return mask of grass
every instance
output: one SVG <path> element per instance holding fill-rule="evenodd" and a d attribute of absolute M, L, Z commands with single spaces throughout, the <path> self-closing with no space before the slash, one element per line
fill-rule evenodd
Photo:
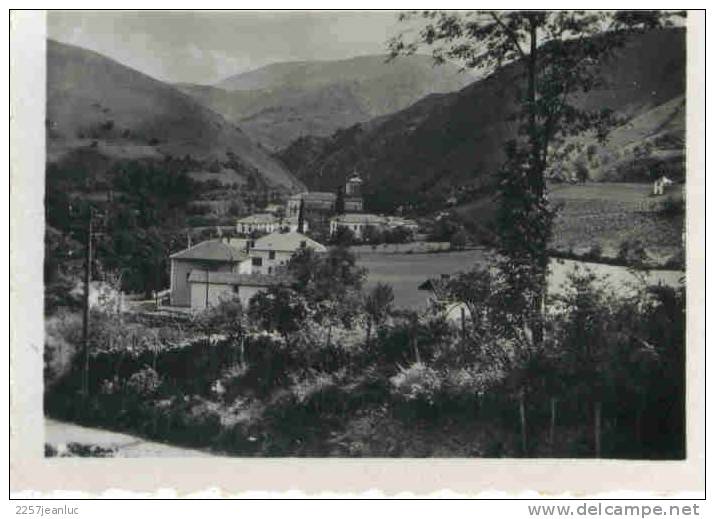
<path fill-rule="evenodd" d="M 477 264 L 486 264 L 488 257 L 482 249 L 435 254 L 374 254 L 364 253 L 359 255 L 358 264 L 368 269 L 367 289 L 380 282 L 390 284 L 393 288 L 396 306 L 416 308 L 423 306 L 429 297 L 429 292 L 418 290 L 418 286 L 429 278 L 468 270 Z"/>
<path fill-rule="evenodd" d="M 589 183 L 584 185 L 550 185 L 550 194 L 552 202 L 561 208 L 555 221 L 551 247 L 555 250 L 583 255 L 594 246 L 600 247 L 605 258 L 615 258 L 620 245 L 625 241 L 639 242 L 643 244 L 650 262 L 661 265 L 682 254 L 683 247 L 682 234 L 684 227 L 683 214 L 667 215 L 661 214 L 661 208 L 668 199 L 683 200 L 682 186 L 676 185 L 663 197 L 651 197 L 651 184 L 621 183 Z"/>
<path fill-rule="evenodd" d="M 390 284 L 394 292 L 396 306 L 416 309 L 426 306 L 431 292 L 419 290 L 418 286 L 428 279 L 438 277 L 442 274 L 452 274 L 462 271 L 466 271 L 477 265 L 484 266 L 490 263 L 488 253 L 483 250 L 470 250 L 437 254 L 412 255 L 408 254 L 361 254 L 358 259 L 358 264 L 369 269 L 366 285 L 368 289 L 380 282 Z M 566 276 L 577 264 L 585 266 L 595 271 L 597 275 L 607 277 L 610 283 L 616 287 L 625 287 L 627 283 L 637 281 L 626 267 L 620 266 L 569 260 L 553 260 L 551 267 L 550 287 L 556 291 L 565 282 Z M 682 275 L 680 271 L 663 270 L 649 273 L 648 280 L 655 283 L 659 281 L 671 286 L 677 286 Z"/>

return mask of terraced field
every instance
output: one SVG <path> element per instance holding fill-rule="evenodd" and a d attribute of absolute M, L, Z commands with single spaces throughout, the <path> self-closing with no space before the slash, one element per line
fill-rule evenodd
<path fill-rule="evenodd" d="M 583 185 L 550 185 L 551 202 L 560 209 L 555 222 L 552 247 L 557 250 L 582 254 L 596 246 L 600 247 L 604 257 L 616 257 L 620 246 L 625 241 L 641 243 L 650 259 L 660 263 L 682 254 L 683 248 L 684 214 L 677 211 L 669 213 L 664 211 L 666 204 L 682 202 L 684 197 L 682 185 L 675 185 L 663 197 L 652 197 L 650 184 L 602 183 L 591 183 Z"/>

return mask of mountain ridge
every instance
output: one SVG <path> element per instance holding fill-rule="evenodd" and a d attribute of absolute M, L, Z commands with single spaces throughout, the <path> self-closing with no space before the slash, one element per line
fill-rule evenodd
<path fill-rule="evenodd" d="M 219 114 L 197 103 L 195 99 L 172 86 L 94 51 L 48 39 L 47 44 L 47 114 L 46 118 L 48 163 L 61 161 L 65 155 L 79 148 L 92 147 L 99 152 L 108 152 L 118 159 L 139 159 L 189 155 L 200 161 L 209 162 L 233 159 L 264 178 L 267 184 L 290 191 L 302 188 L 302 184 L 278 162 L 254 144 L 244 132 L 227 121 Z"/>
<path fill-rule="evenodd" d="M 474 192 L 494 193 L 496 172 L 503 161 L 503 143 L 516 134 L 516 125 L 508 117 L 515 103 L 514 83 L 519 63 L 507 66 L 455 93 L 427 97 L 396 113 L 339 131 L 328 137 L 308 137 L 297 140 L 276 154 L 287 167 L 313 189 L 330 190 L 341 183 L 343 172 L 356 167 L 366 178 L 364 190 L 372 210 L 387 211 L 416 200 L 433 206 L 446 199 L 456 188 L 468 184 Z M 653 31 L 632 37 L 612 62 L 603 64 L 605 86 L 575 99 L 575 103 L 586 109 L 610 108 L 628 121 L 685 93 L 685 31 L 679 28 Z"/>
<path fill-rule="evenodd" d="M 434 93 L 456 91 L 475 79 L 467 73 L 461 73 L 453 63 L 435 68 L 431 57 L 422 55 L 398 59 L 388 64 L 384 55 L 368 55 L 342 60 L 310 61 L 277 63 L 230 77 L 212 86 L 180 84 L 178 88 L 241 127 L 266 148 L 276 152 L 297 138 L 307 135 L 329 135 L 337 130 L 403 109 L 426 95 Z"/>

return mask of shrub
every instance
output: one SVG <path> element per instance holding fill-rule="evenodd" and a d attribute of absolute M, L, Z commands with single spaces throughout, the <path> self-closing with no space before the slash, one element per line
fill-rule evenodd
<path fill-rule="evenodd" d="M 126 389 L 128 393 L 141 397 L 150 397 L 156 393 L 161 383 L 161 379 L 155 370 L 149 367 L 147 367 L 129 376 L 131 377 L 126 381 Z"/>
<path fill-rule="evenodd" d="M 46 320 L 46 329 L 44 355 L 44 377 L 46 390 L 50 389 L 62 378 L 69 373 L 76 355 L 80 349 L 82 333 L 82 321 L 79 314 L 61 311 Z"/>
<path fill-rule="evenodd" d="M 437 399 L 437 395 L 441 388 L 441 381 L 437 371 L 421 362 L 416 362 L 406 368 L 400 367 L 398 373 L 390 378 L 393 394 L 399 401 L 408 402 L 421 402 L 429 405 L 433 405 Z"/>
<path fill-rule="evenodd" d="M 663 201 L 658 214 L 665 216 L 672 217 L 684 214 L 685 210 L 685 203 L 683 199 L 670 196 Z"/>
<path fill-rule="evenodd" d="M 648 258 L 643 243 L 639 240 L 632 240 L 626 239 L 620 243 L 618 253 L 618 258 L 630 264 L 641 264 Z"/>

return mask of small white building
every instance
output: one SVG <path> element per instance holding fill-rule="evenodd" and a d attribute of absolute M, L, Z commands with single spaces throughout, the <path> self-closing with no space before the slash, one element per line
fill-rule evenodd
<path fill-rule="evenodd" d="M 191 298 L 189 282 L 190 274 L 194 271 L 250 273 L 250 262 L 246 242 L 236 240 L 221 239 L 204 241 L 170 256 L 171 265 L 170 290 L 170 305 L 175 306 L 187 307 L 191 305 Z"/>
<path fill-rule="evenodd" d="M 252 296 L 269 287 L 288 284 L 290 280 L 286 277 L 272 275 L 252 274 L 246 274 L 234 272 L 216 272 L 193 270 L 189 277 L 191 309 L 199 312 L 210 306 L 215 306 L 223 300 L 239 299 L 243 307 L 248 308 Z"/>
<path fill-rule="evenodd" d="M 279 229 L 280 221 L 274 214 L 266 213 L 258 213 L 239 219 L 236 225 L 236 229 L 239 234 L 245 235 L 249 235 L 253 233 L 272 233 Z"/>
<path fill-rule="evenodd" d="M 666 188 L 673 185 L 675 183 L 665 176 L 661 176 L 661 177 L 654 181 L 653 188 L 653 196 L 657 196 L 664 195 Z"/>
<path fill-rule="evenodd" d="M 298 232 L 275 232 L 254 241 L 249 249 L 250 261 L 250 272 L 254 274 L 264 274 L 269 275 L 282 273 L 293 255 L 301 248 L 310 248 L 318 252 L 326 252 L 328 248 Z"/>
<path fill-rule="evenodd" d="M 362 239 L 364 232 L 367 227 L 372 227 L 381 230 L 387 227 L 387 219 L 378 215 L 359 213 L 352 213 L 334 216 L 330 220 L 330 234 L 333 235 L 337 232 L 339 228 L 346 228 L 352 231 L 356 239 Z"/>
<path fill-rule="evenodd" d="M 401 217 L 391 216 L 385 216 L 387 228 L 392 229 L 403 228 L 409 231 L 410 233 L 415 234 L 419 231 L 419 226 L 417 222 L 413 220 Z"/>

